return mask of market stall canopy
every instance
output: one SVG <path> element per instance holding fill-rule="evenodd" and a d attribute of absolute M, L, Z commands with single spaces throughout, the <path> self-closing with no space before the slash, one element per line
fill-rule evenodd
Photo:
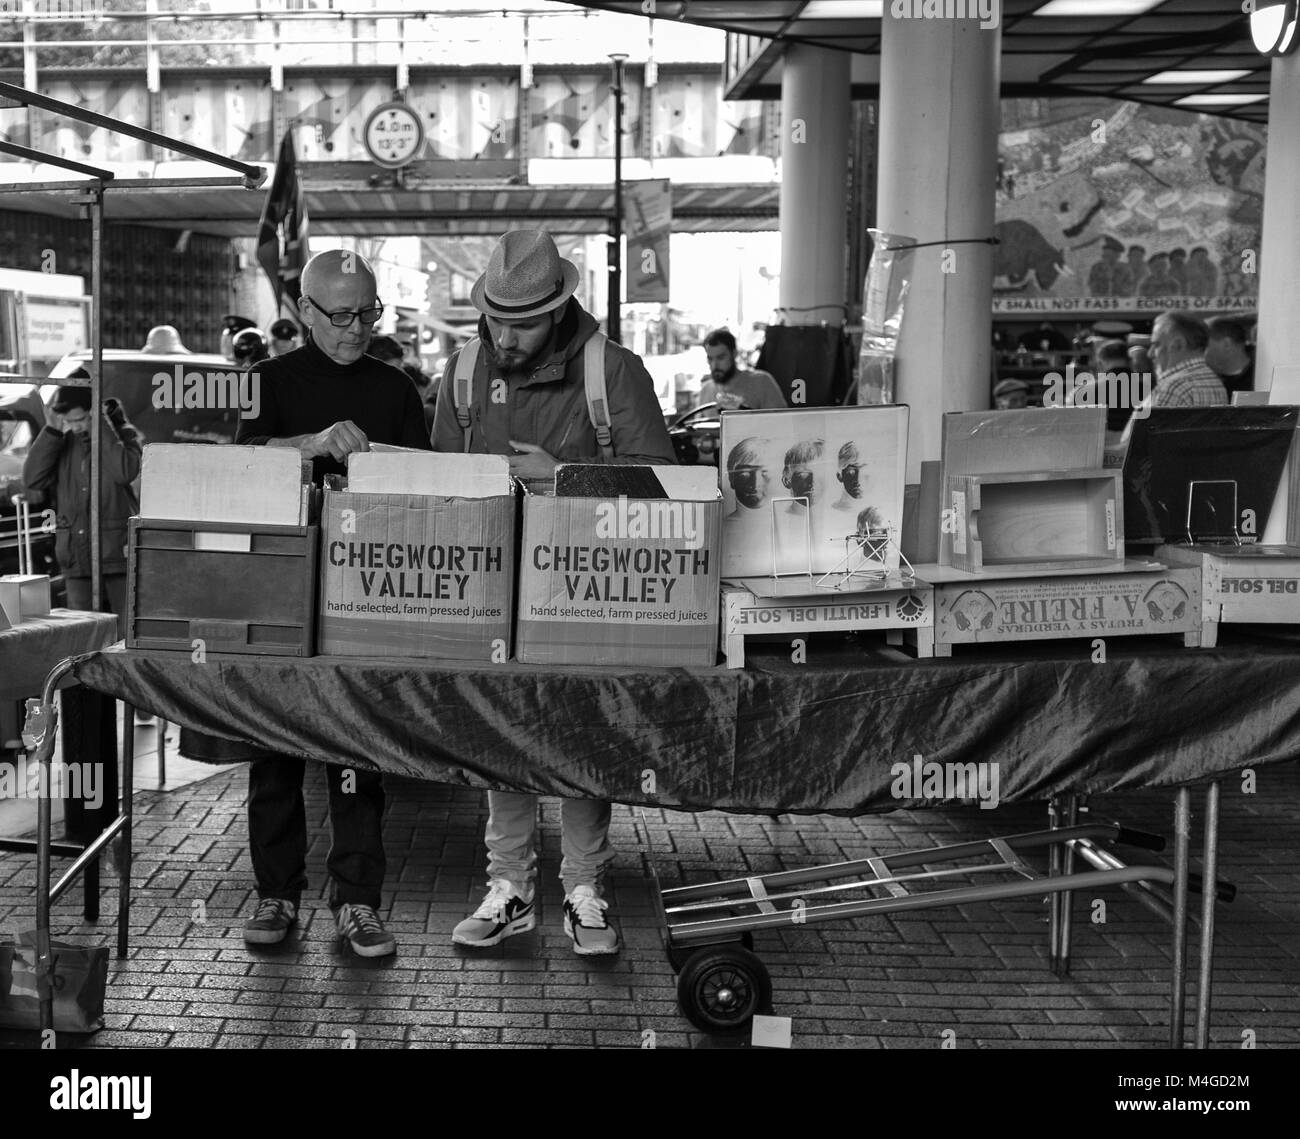
<path fill-rule="evenodd" d="M 1242 5 L 1234 0 L 996 0 L 992 3 L 940 0 L 933 7 L 962 12 L 999 11 L 1002 39 L 1001 80 L 1005 97 L 1099 96 L 1174 107 L 1262 123 L 1268 120 L 1270 61 L 1254 50 Z M 655 0 L 654 17 L 699 24 L 728 32 L 725 94 L 728 99 L 779 99 L 785 45 L 799 43 L 854 52 L 852 79 L 855 98 L 875 98 L 878 92 L 883 9 L 893 0 Z M 644 0 L 570 0 L 578 6 L 644 16 Z M 922 0 L 902 0 L 909 11 L 923 12 Z"/>
<path fill-rule="evenodd" d="M 402 235 L 495 235 L 512 224 L 546 224 L 554 233 L 601 234 L 607 231 L 613 204 L 613 186 L 476 184 L 466 183 L 400 188 L 391 184 L 373 187 L 358 178 L 319 180 L 315 170 L 303 183 L 313 235 L 365 234 L 374 237 Z M 192 189 L 182 193 L 158 193 L 124 186 L 105 198 L 105 218 L 113 222 L 159 225 L 230 237 L 255 234 L 265 194 L 233 188 Z M 775 229 L 778 213 L 779 185 L 774 184 L 672 185 L 674 230 L 680 232 L 752 231 Z M 2 208 L 76 218 L 77 206 L 66 193 L 35 190 L 3 196 Z M 15 164 L 5 167 L 6 177 L 23 169 Z M 38 166 L 32 176 L 46 178 Z"/>

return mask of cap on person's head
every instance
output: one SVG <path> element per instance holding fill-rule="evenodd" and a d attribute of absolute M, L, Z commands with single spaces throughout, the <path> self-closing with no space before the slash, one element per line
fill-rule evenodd
<path fill-rule="evenodd" d="M 247 317 L 235 314 L 227 314 L 223 319 L 224 326 L 226 330 L 233 334 L 248 328 L 256 328 L 256 322 Z"/>
<path fill-rule="evenodd" d="M 175 327 L 168 325 L 161 325 L 151 329 L 142 350 L 147 353 L 162 354 L 171 354 L 188 353 L 189 351 L 183 344 Z"/>
<path fill-rule="evenodd" d="M 553 239 L 544 230 L 522 229 L 506 232 L 493 251 L 486 272 L 481 275 L 471 290 L 471 302 L 483 314 L 507 320 L 521 320 L 553 311 L 568 301 L 576 290 L 580 275 L 576 265 L 560 256 Z"/>
<path fill-rule="evenodd" d="M 994 389 L 993 394 L 995 399 L 1015 392 L 1021 392 L 1028 393 L 1028 385 L 1022 381 L 1014 379 L 1007 379 L 998 383 Z"/>
<path fill-rule="evenodd" d="M 1137 253 L 1145 254 L 1146 250 L 1146 247 L 1140 244 L 1135 243 L 1129 247 L 1128 251 L 1130 254 Z"/>
<path fill-rule="evenodd" d="M 73 410 L 80 409 L 89 412 L 91 408 L 92 396 L 91 389 L 87 387 L 67 386 L 59 386 L 51 408 L 58 414 L 65 414 Z M 88 374 L 81 369 L 74 373 L 68 378 L 89 378 Z"/>
<path fill-rule="evenodd" d="M 366 351 L 368 355 L 387 362 L 402 359 L 404 354 L 401 346 L 397 340 L 390 336 L 384 335 L 371 338 Z"/>
<path fill-rule="evenodd" d="M 1123 244 L 1111 235 L 1104 235 L 1102 243 L 1103 249 L 1110 250 L 1117 252 L 1122 252 L 1124 248 Z"/>
<path fill-rule="evenodd" d="M 270 327 L 269 334 L 273 339 L 287 341 L 295 339 L 300 332 L 294 322 L 286 318 L 277 319 Z"/>

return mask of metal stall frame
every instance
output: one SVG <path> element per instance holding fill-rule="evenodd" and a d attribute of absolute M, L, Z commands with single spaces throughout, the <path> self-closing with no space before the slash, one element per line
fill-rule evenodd
<path fill-rule="evenodd" d="M 118 179 L 113 172 L 0 140 L 0 153 L 55 166 L 86 177 L 85 181 L 28 182 L 0 184 L 0 194 L 40 191 L 71 192 L 83 218 L 91 222 L 91 381 L 63 381 L 71 386 L 90 386 L 92 407 L 90 503 L 92 608 L 98 611 L 102 603 L 100 509 L 102 469 L 101 440 L 96 418 L 102 404 L 103 366 L 103 261 L 104 195 L 106 190 L 193 189 L 225 186 L 256 191 L 266 181 L 268 171 L 260 167 L 4 82 L 0 82 L 0 107 L 27 106 L 92 125 L 237 172 L 239 177 L 148 179 Z M 31 846 L 37 853 L 37 974 L 41 1031 L 53 1029 L 53 961 L 50 945 L 50 909 L 58 899 L 100 856 L 107 844 L 121 833 L 122 853 L 118 869 L 120 892 L 117 937 L 117 958 L 126 958 L 129 925 L 134 754 L 134 709 L 126 707 L 122 732 L 122 775 L 118 818 L 87 847 L 51 843 L 52 806 L 47 795 L 38 801 L 38 838 Z M 53 756 L 57 719 L 52 697 L 59 681 L 71 671 L 72 659 L 61 662 L 48 676 L 39 700 L 28 701 L 28 718 L 23 733 L 24 743 L 34 749 L 45 776 Z M 51 857 L 55 854 L 76 859 L 57 884 L 51 887 Z M 44 383 L 44 377 L 7 377 L 0 383 Z"/>

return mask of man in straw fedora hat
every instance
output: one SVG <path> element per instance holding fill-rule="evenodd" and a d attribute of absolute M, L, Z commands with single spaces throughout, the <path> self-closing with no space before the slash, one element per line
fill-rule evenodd
<path fill-rule="evenodd" d="M 560 256 L 553 239 L 543 230 L 513 230 L 502 237 L 470 295 L 481 314 L 477 336 L 448 362 L 432 431 L 434 450 L 509 455 L 512 475 L 527 480 L 552 479 L 559 463 L 600 461 L 628 464 L 671 464 L 677 462 L 652 382 L 639 356 L 600 335 L 595 319 L 573 298 L 580 277 L 576 265 Z M 490 791 L 487 829 L 489 891 L 481 906 L 454 929 L 453 942 L 483 948 L 535 927 L 536 795 Z M 619 950 L 619 934 L 609 918 L 601 880 L 614 855 L 608 839 L 610 803 L 565 799 L 561 807 L 565 930 L 579 955 L 612 954 Z M 604 368 L 608 431 L 594 421 L 585 389 L 588 361 Z"/>

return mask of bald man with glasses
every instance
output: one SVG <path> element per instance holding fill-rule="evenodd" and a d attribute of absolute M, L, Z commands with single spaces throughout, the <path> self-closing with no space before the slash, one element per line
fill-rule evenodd
<path fill-rule="evenodd" d="M 314 256 L 303 269 L 299 313 L 307 332 L 305 346 L 257 364 L 249 379 L 259 385 L 260 415 L 240 422 L 237 443 L 295 448 L 312 463 L 315 483 L 332 473 L 345 474 L 348 454 L 369 450 L 372 442 L 429 450 L 431 446 L 419 394 L 408 375 L 366 354 L 372 330 L 382 315 L 374 273 L 363 257 L 337 249 Z M 396 944 L 378 916 L 386 864 L 381 829 L 385 798 L 380 773 L 326 764 L 332 843 L 326 863 L 330 879 L 329 900 L 338 933 L 360 956 L 377 957 L 395 953 Z M 244 941 L 256 945 L 280 943 L 296 922 L 306 879 L 307 830 L 303 797 L 304 759 L 263 753 L 250 764 L 248 816 L 251 853 L 259 900 L 244 928 Z"/>

